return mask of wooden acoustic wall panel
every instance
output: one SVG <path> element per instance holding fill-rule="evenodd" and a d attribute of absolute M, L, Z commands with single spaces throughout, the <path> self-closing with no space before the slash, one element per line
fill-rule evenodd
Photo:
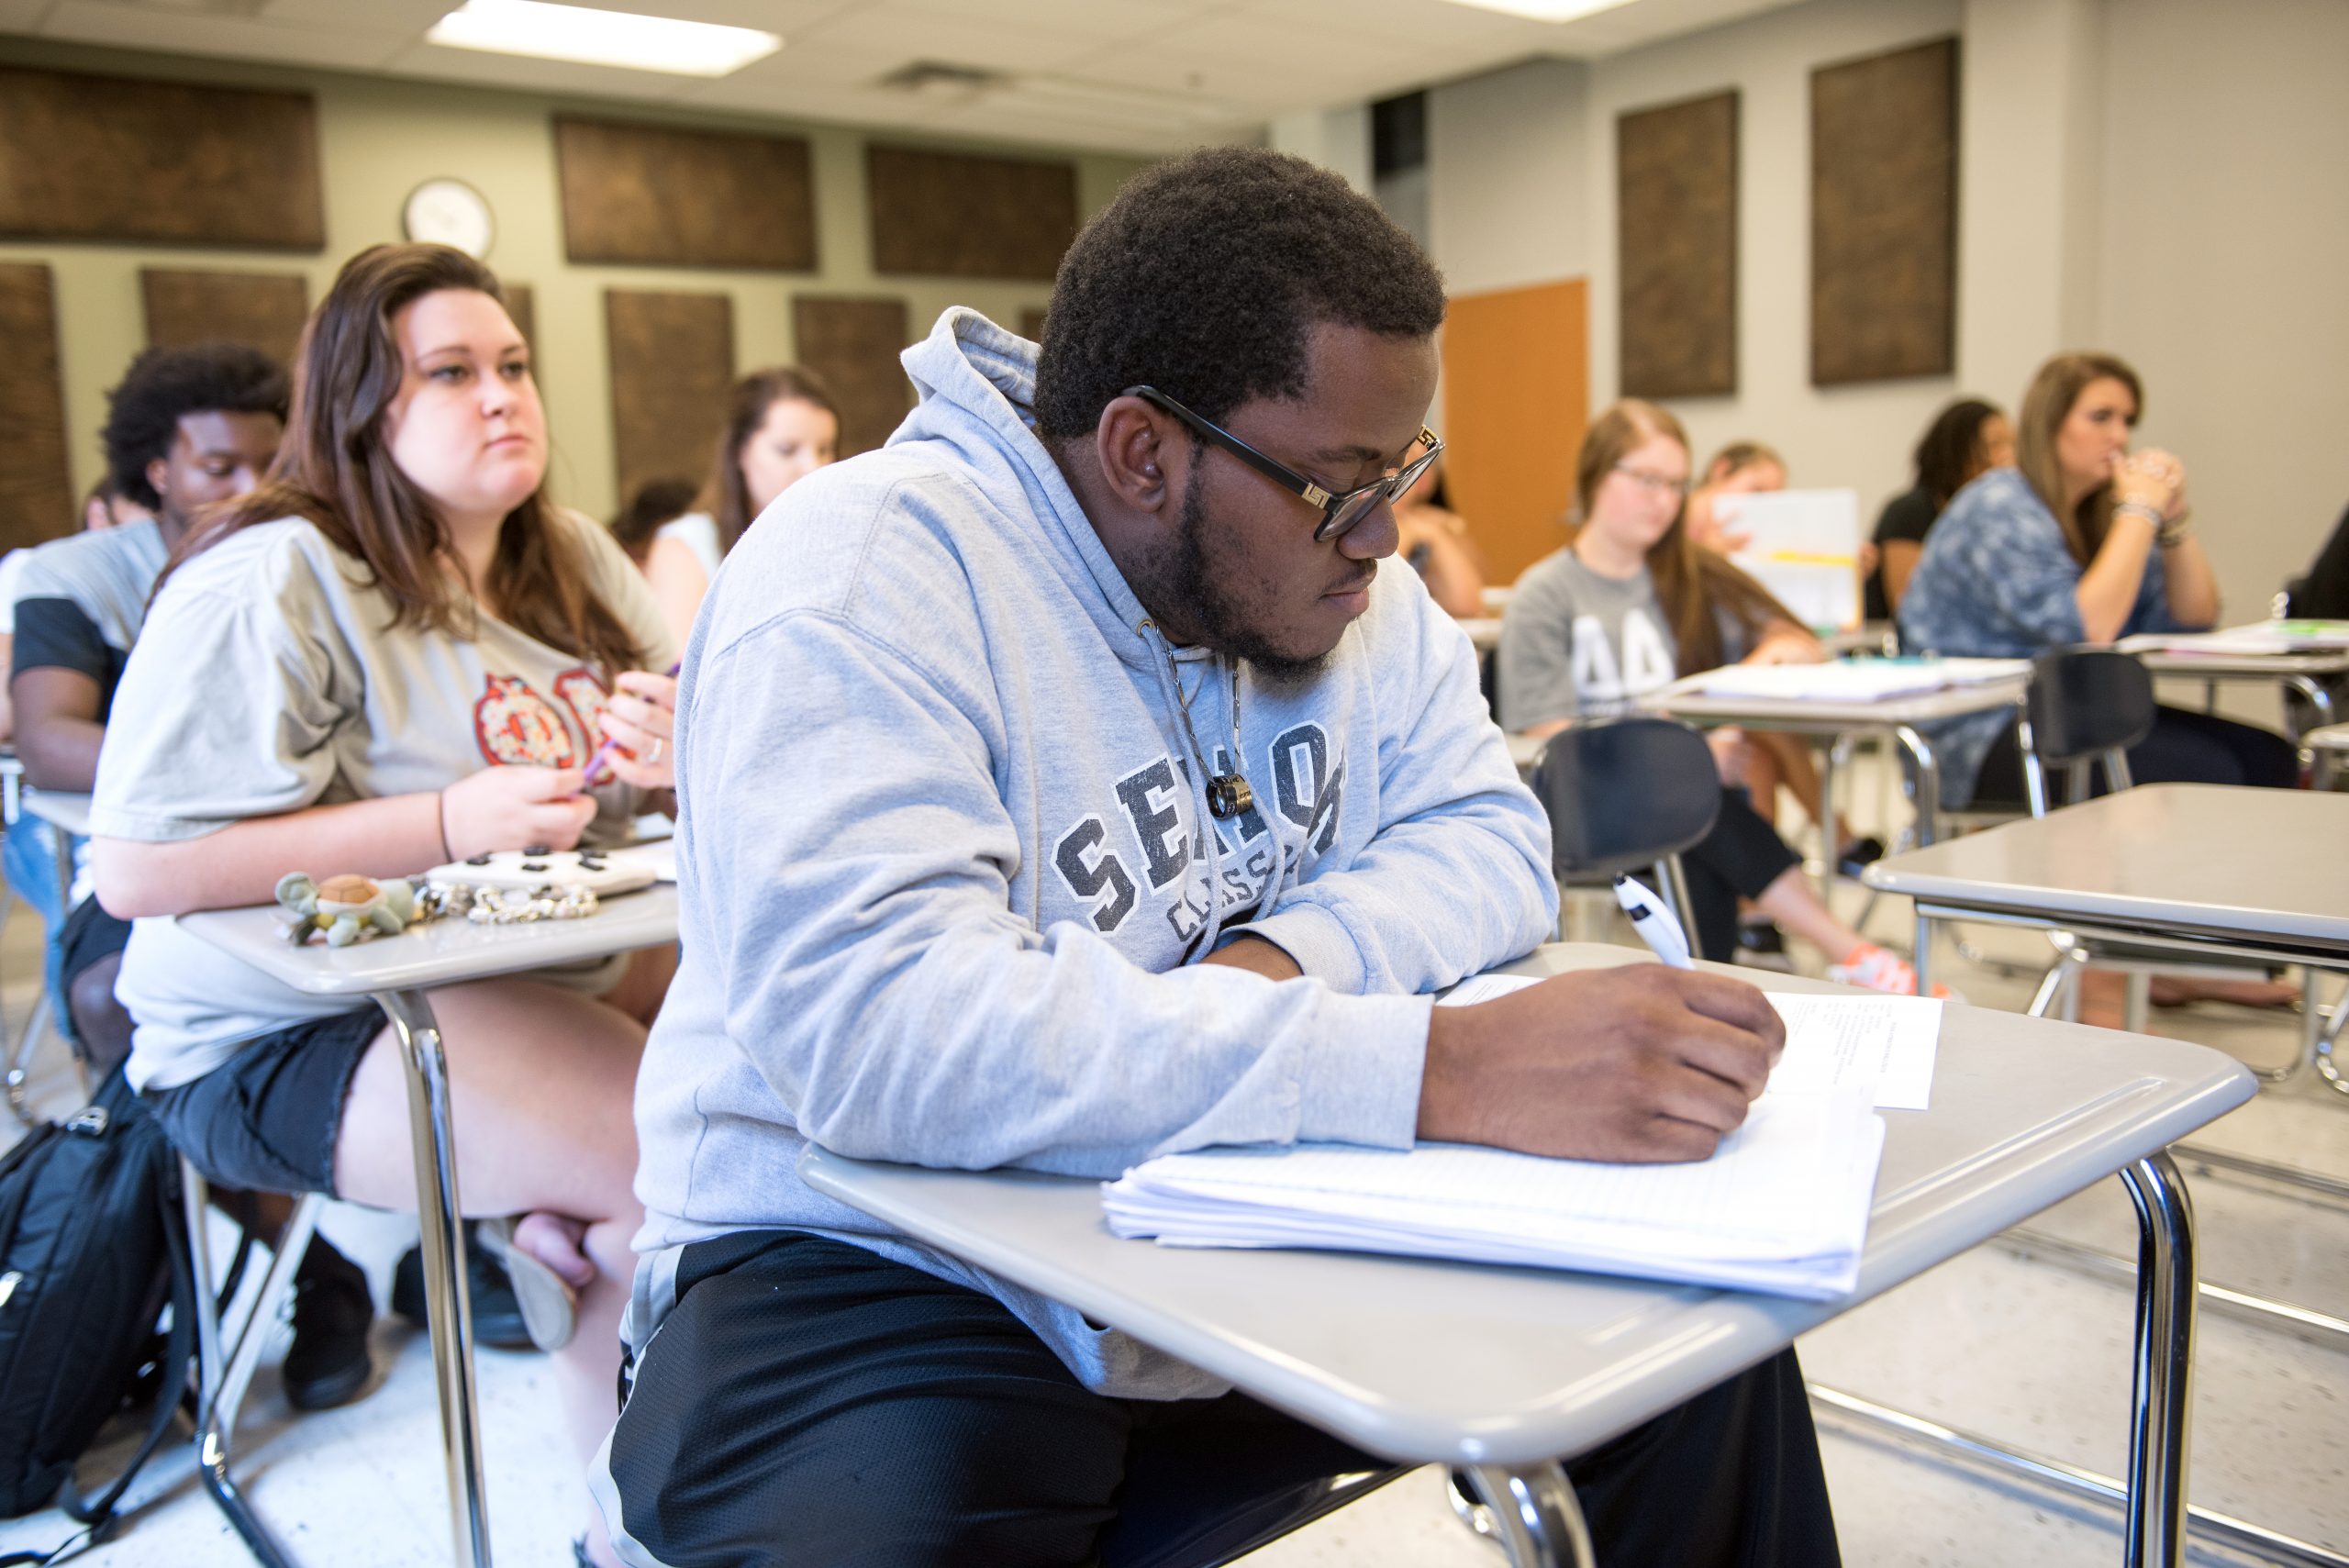
<path fill-rule="evenodd" d="M 308 310 L 306 282 L 302 274 L 194 271 L 146 268 L 139 271 L 149 344 L 173 347 L 207 342 L 233 342 L 258 348 L 290 369 Z"/>
<path fill-rule="evenodd" d="M 566 256 L 569 261 L 812 272 L 818 264 L 809 144 L 803 139 L 614 122 L 558 115 L 553 119 Z"/>
<path fill-rule="evenodd" d="M 1815 70 L 1811 76 L 1811 380 L 1820 385 L 1954 373 L 1956 276 L 1958 41 L 1949 39 Z"/>
<path fill-rule="evenodd" d="M 911 407 L 912 391 L 898 358 L 909 339 L 907 307 L 897 298 L 835 298 L 802 295 L 793 300 L 797 361 L 824 379 L 839 406 L 841 421 L 838 454 L 843 458 L 880 447 Z"/>
<path fill-rule="evenodd" d="M 1076 171 L 1073 163 L 985 157 L 867 144 L 867 175 L 874 270 L 885 274 L 926 274 L 961 277 L 1051 280 L 1077 229 Z"/>
<path fill-rule="evenodd" d="M 236 89 L 16 68 L 0 68 L 0 238 L 199 245 L 317 251 L 326 245 L 315 101 L 306 94 Z"/>
<path fill-rule="evenodd" d="M 7 347 L 0 356 L 0 550 L 26 547 L 71 532 L 78 524 L 67 456 L 60 352 L 51 272 L 45 263 L 0 263 L 0 343 Z"/>
<path fill-rule="evenodd" d="M 698 479 L 708 470 L 714 442 L 726 417 L 735 376 L 731 298 L 722 294 L 637 292 L 613 289 L 606 292 L 608 352 L 614 424 L 617 494 L 625 501 L 650 479 Z"/>
<path fill-rule="evenodd" d="M 1576 456 L 1588 417 L 1587 284 L 1578 280 L 1455 297 L 1451 301 L 1442 340 L 1444 404 L 1437 426 L 1446 441 L 1446 491 L 1486 562 L 1489 583 L 1508 584 L 1529 565 L 1564 542 L 1559 524 L 1572 503 Z"/>
<path fill-rule="evenodd" d="M 1736 389 L 1737 93 L 1729 92 L 1688 102 L 1625 114 L 1618 118 L 1620 389 L 1626 395 L 1662 397 L 1732 395 Z"/>
<path fill-rule="evenodd" d="M 500 285 L 508 315 L 535 355 L 538 346 L 535 332 L 534 297 L 531 285 L 509 282 L 500 279 Z"/>

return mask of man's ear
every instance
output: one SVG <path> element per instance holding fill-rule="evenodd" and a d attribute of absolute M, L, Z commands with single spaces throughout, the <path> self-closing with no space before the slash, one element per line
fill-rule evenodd
<path fill-rule="evenodd" d="M 1168 475 L 1186 452 L 1186 444 L 1174 420 L 1140 397 L 1119 396 L 1107 404 L 1097 425 L 1095 452 L 1105 482 L 1121 503 L 1138 511 L 1154 513 L 1165 508 L 1172 501 Z"/>
<path fill-rule="evenodd" d="M 145 475 L 149 487 L 160 497 L 166 493 L 166 485 L 171 472 L 168 457 L 155 457 L 145 467 Z"/>

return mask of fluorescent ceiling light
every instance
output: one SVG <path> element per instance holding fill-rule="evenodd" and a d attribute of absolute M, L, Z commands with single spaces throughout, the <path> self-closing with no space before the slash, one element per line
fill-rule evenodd
<path fill-rule="evenodd" d="M 1629 4 L 1631 0 L 1450 0 L 1453 3 L 1545 22 L 1563 23 Z"/>
<path fill-rule="evenodd" d="M 529 0 L 467 0 L 462 7 L 444 16 L 425 36 L 429 43 L 478 50 L 706 77 L 723 77 L 781 49 L 784 40 L 776 34 L 752 29 Z"/>

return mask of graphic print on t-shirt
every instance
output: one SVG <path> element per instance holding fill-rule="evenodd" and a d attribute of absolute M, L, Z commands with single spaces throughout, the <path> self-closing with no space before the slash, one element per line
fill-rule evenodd
<path fill-rule="evenodd" d="M 492 763 L 563 768 L 581 762 L 579 744 L 556 706 L 518 676 L 487 675 L 485 690 L 474 707 L 474 725 L 482 755 Z"/>
<path fill-rule="evenodd" d="M 1675 677 L 1675 658 L 1658 628 L 1642 608 L 1631 607 L 1621 617 L 1622 645 L 1620 651 L 1610 644 L 1603 618 L 1592 614 L 1577 614 L 1572 622 L 1572 676 L 1579 704 L 1586 714 L 1600 716 L 1628 709 L 1631 698 L 1669 684 Z"/>
<path fill-rule="evenodd" d="M 599 677 L 589 667 L 578 666 L 557 676 L 554 684 L 557 696 L 573 716 L 583 745 L 593 747 L 600 742 L 601 734 L 597 721 L 608 703 L 609 694 Z"/>
<path fill-rule="evenodd" d="M 1082 904 L 1093 928 L 1106 935 L 1117 931 L 1147 896 L 1184 948 L 1184 961 L 1209 927 L 1209 857 L 1197 848 L 1191 828 L 1197 808 L 1188 760 L 1163 753 L 1115 782 L 1116 810 L 1085 817 L 1058 837 L 1051 858 L 1063 888 Z M 1306 858 L 1327 851 L 1337 838 L 1345 770 L 1333 762 L 1328 735 L 1318 724 L 1298 725 L 1274 739 L 1252 805 L 1229 820 L 1208 819 L 1218 838 L 1222 929 L 1257 917 L 1268 894 L 1300 876 Z M 1262 809 L 1269 804 L 1295 829 L 1275 837 Z M 1218 750 L 1213 766 L 1230 771 L 1230 753 Z"/>

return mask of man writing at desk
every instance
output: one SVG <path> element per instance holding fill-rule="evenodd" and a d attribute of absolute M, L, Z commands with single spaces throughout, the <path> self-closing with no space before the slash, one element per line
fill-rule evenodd
<path fill-rule="evenodd" d="M 1059 272 L 1043 351 L 959 309 L 905 357 L 923 403 L 887 448 L 804 480 L 744 537 L 696 626 L 681 691 L 683 966 L 649 1044 L 637 1099 L 648 1226 L 629 1325 L 634 1383 L 596 1483 L 617 1548 L 634 1563 L 1076 1564 L 1094 1561 L 1126 1477 L 1184 1450 L 1270 1451 L 1264 1489 L 1374 1462 L 1149 1347 L 931 1251 L 808 1190 L 793 1173 L 805 1139 L 852 1156 L 973 1169 L 1012 1165 L 1108 1177 L 1150 1154 L 1219 1143 L 1447 1139 L 1608 1159 L 1700 1159 L 1742 1118 L 1783 1039 L 1760 993 L 1731 980 L 1647 966 L 1558 978 L 1486 1005 L 1434 1014 L 1422 993 L 1532 948 L 1555 923 L 1546 825 L 1482 705 L 1471 646 L 1408 572 L 1378 570 L 1397 544 L 1390 499 L 1426 454 L 1442 284 L 1408 239 L 1335 177 L 1281 155 L 1225 148 L 1143 173 L 1078 238 Z M 1569 1465 L 1604 1562 L 1618 1564 L 1831 1564 L 1835 1540 L 1800 1378 L 1789 1352 Z"/>

